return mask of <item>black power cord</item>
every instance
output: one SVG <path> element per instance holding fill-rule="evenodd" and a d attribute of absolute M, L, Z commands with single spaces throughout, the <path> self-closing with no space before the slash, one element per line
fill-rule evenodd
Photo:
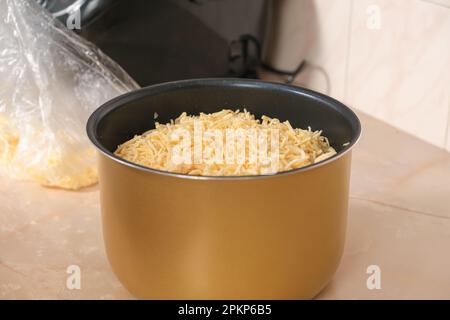
<path fill-rule="evenodd" d="M 260 43 L 258 39 L 252 35 L 246 34 L 240 37 L 239 40 L 242 45 L 242 57 L 246 72 L 245 75 L 246 76 L 257 74 L 255 68 L 260 67 L 275 74 L 287 77 L 285 82 L 290 84 L 294 81 L 298 74 L 300 74 L 304 68 L 306 64 L 306 60 L 302 60 L 296 69 L 292 71 L 289 71 L 278 69 L 262 61 L 262 52 Z M 255 56 L 256 60 L 257 61 L 249 59 L 250 43 L 254 46 L 256 52 Z"/>
<path fill-rule="evenodd" d="M 304 68 L 306 64 L 306 60 L 303 60 L 299 65 L 294 71 L 287 71 L 278 69 L 271 66 L 263 62 L 260 64 L 262 68 L 273 73 L 283 76 L 287 77 L 285 82 L 289 84 L 293 82 L 297 76 Z"/>

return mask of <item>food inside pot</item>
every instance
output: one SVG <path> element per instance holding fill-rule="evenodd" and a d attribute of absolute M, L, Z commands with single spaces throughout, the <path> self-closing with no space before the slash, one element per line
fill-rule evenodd
<path fill-rule="evenodd" d="M 209 114 L 201 113 L 197 116 L 189 115 L 184 112 L 177 118 L 165 124 L 155 123 L 155 128 L 133 138 L 118 146 L 115 155 L 134 163 L 151 168 L 177 173 L 206 176 L 238 176 L 271 174 L 295 169 L 319 162 L 332 156 L 337 153 L 320 130 L 293 128 L 288 120 L 283 122 L 278 119 L 263 116 L 259 119 L 246 110 L 232 110 L 228 109 Z"/>

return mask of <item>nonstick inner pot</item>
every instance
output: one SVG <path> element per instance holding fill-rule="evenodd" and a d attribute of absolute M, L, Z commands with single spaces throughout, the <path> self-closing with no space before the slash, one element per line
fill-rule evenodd
<path fill-rule="evenodd" d="M 346 106 L 331 98 L 313 91 L 297 87 L 255 80 L 235 79 L 198 79 L 172 82 L 148 87 L 122 95 L 106 103 L 94 112 L 88 122 L 87 129 L 89 137 L 99 149 L 111 153 L 115 151 L 118 145 L 154 127 L 154 122 L 166 123 L 177 117 L 183 112 L 190 114 L 197 114 L 201 112 L 210 113 L 226 109 L 246 109 L 257 117 L 264 115 L 277 118 L 282 121 L 289 120 L 293 127 L 305 128 L 309 126 L 314 130 L 323 130 L 323 134 L 328 138 L 332 146 L 339 152 L 352 147 L 359 137 L 361 129 L 359 121 L 355 114 Z M 154 120 L 155 112 L 159 116 Z"/>

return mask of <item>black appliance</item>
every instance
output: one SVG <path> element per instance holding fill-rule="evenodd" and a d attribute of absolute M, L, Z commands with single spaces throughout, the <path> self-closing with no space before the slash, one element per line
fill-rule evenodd
<path fill-rule="evenodd" d="M 204 77 L 257 77 L 256 69 L 260 63 L 261 51 L 269 23 L 271 8 L 271 0 L 103 0 L 36 0 L 56 17 L 67 25 L 68 20 L 78 19 L 80 28 L 73 30 L 92 42 L 122 66 L 141 86 L 173 80 Z"/>

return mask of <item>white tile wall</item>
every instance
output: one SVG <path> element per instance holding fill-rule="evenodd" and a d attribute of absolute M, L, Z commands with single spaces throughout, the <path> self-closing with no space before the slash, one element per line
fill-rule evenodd
<path fill-rule="evenodd" d="M 450 103 L 449 106 L 449 111 L 447 125 L 447 131 L 446 146 L 446 150 L 449 151 L 450 151 Z"/>
<path fill-rule="evenodd" d="M 450 9 L 418 0 L 358 0 L 353 2 L 352 23 L 350 31 L 351 39 L 346 100 L 349 104 L 437 146 L 445 147 L 450 103 Z M 379 15 L 379 29 L 373 21 Z"/>
<path fill-rule="evenodd" d="M 433 1 L 419 0 L 276 0 L 278 22 L 274 30 L 267 57 L 268 61 L 278 68 L 293 69 L 303 57 L 311 64 L 295 81 L 296 84 L 324 92 L 350 105 L 439 147 L 450 149 L 450 9 Z"/>

